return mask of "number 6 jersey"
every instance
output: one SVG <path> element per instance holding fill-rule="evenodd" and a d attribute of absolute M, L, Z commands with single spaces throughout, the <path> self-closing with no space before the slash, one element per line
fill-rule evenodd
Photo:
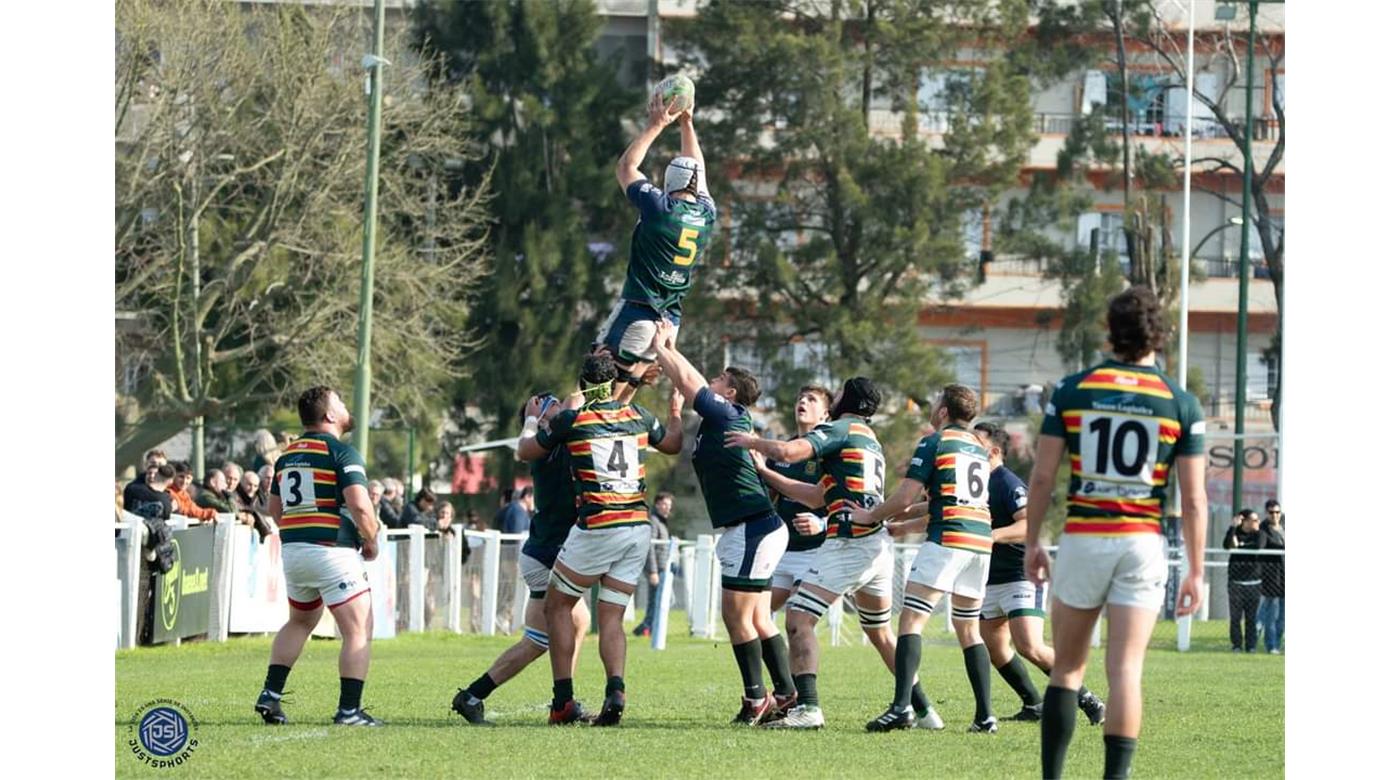
<path fill-rule="evenodd" d="M 540 430 L 536 437 L 537 443 L 549 450 L 564 442 L 569 453 L 578 518 L 578 527 L 586 529 L 607 528 L 649 524 L 646 496 L 644 456 L 647 450 L 661 442 L 665 435 L 665 429 L 654 416 L 640 406 L 610 400 L 586 405 L 580 409 L 562 411 L 553 419 L 548 430 Z"/>
<path fill-rule="evenodd" d="M 1048 405 L 1040 433 L 1065 438 L 1070 457 L 1071 474 L 1065 533 L 1107 536 L 1159 532 L 1171 466 L 1176 457 L 1204 453 L 1204 421 L 1198 400 L 1155 367 L 1108 361 L 1085 372 L 1066 377 Z"/>
<path fill-rule="evenodd" d="M 305 433 L 290 444 L 275 463 L 272 490 L 280 499 L 283 513 L 278 525 L 282 543 L 306 543 L 359 548 L 358 532 L 344 504 L 343 491 L 351 485 L 368 486 L 364 460 L 354 448 L 325 433 Z"/>
<path fill-rule="evenodd" d="M 922 439 L 915 450 L 905 476 L 924 485 L 929 495 L 928 541 L 950 548 L 964 550 L 980 554 L 990 554 L 992 546 L 989 494 L 990 467 L 987 454 L 976 435 L 961 426 L 951 425 Z"/>

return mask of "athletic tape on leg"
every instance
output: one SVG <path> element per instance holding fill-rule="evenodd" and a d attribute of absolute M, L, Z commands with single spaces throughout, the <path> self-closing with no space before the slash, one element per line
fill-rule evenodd
<path fill-rule="evenodd" d="M 629 603 L 632 595 L 623 593 L 607 586 L 600 587 L 598 599 L 602 602 L 624 607 Z"/>
<path fill-rule="evenodd" d="M 551 572 L 550 579 L 551 585 L 558 591 L 566 595 L 575 598 L 581 598 L 585 589 L 578 586 L 556 572 Z"/>
<path fill-rule="evenodd" d="M 549 649 L 549 637 L 548 632 L 533 628 L 527 625 L 524 629 L 524 638 L 531 643 L 546 651 Z"/>
<path fill-rule="evenodd" d="M 890 621 L 892 609 L 887 607 L 882 610 L 868 610 L 857 607 L 857 611 L 860 625 L 864 628 L 877 628 L 888 624 Z"/>
<path fill-rule="evenodd" d="M 790 597 L 786 605 L 789 610 L 797 610 L 820 618 L 829 607 L 818 598 L 803 590 L 799 590 Z"/>
<path fill-rule="evenodd" d="M 952 619 L 956 621 L 958 620 L 965 621 L 976 621 L 980 619 L 981 605 L 974 607 L 961 608 L 954 606 L 952 610 Z"/>
<path fill-rule="evenodd" d="M 903 610 L 915 612 L 926 615 L 931 614 L 935 608 L 935 604 L 925 599 L 906 593 L 903 602 Z"/>

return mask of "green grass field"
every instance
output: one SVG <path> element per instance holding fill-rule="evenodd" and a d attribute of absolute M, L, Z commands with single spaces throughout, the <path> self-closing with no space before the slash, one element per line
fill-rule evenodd
<path fill-rule="evenodd" d="M 869 646 L 822 647 L 821 696 L 828 727 L 816 733 L 766 732 L 727 725 L 739 704 L 738 674 L 727 643 L 684 637 L 681 613 L 675 613 L 670 647 L 656 653 L 640 638 L 629 646 L 627 711 L 621 729 L 547 728 L 550 675 L 543 659 L 496 692 L 487 703 L 494 728 L 471 728 L 448 708 L 454 692 L 477 676 L 514 637 L 468 637 L 445 634 L 415 635 L 377 643 L 365 698 L 367 708 L 388 725 L 383 730 L 334 728 L 328 724 L 337 700 L 336 641 L 313 641 L 288 683 L 290 726 L 265 727 L 251 709 L 264 675 L 270 638 L 255 638 L 117 652 L 116 763 L 118 777 L 143 777 L 162 772 L 188 777 L 680 777 L 849 776 L 1038 777 L 1038 724 L 1003 723 L 999 735 L 967 734 L 973 706 L 959 650 L 948 635 L 931 632 L 923 657 L 923 682 L 948 727 L 944 732 L 864 733 L 863 725 L 887 705 L 893 681 Z M 1229 654 L 1224 622 L 1197 623 L 1192 653 L 1174 651 L 1175 625 L 1159 623 L 1145 673 L 1146 716 L 1133 777 L 1282 777 L 1284 657 Z M 160 696 L 178 700 L 198 719 L 198 747 L 186 765 L 159 771 L 141 764 L 127 749 L 128 721 L 143 704 Z M 1102 772 L 1102 732 L 1080 719 L 1067 766 L 1067 777 L 1100 777 Z M 604 686 L 595 637 L 584 648 L 577 685 L 581 701 L 596 711 Z M 996 712 L 1004 717 L 1019 709 L 1015 695 L 997 676 L 994 681 Z M 1102 652 L 1095 652 L 1088 677 L 1091 688 L 1103 693 Z"/>

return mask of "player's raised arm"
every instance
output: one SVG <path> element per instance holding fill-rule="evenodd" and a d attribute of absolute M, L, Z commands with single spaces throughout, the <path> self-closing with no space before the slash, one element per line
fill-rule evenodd
<path fill-rule="evenodd" d="M 727 447 L 739 447 L 756 451 L 766 458 L 792 463 L 806 460 L 814 457 L 815 451 L 811 443 L 804 438 L 787 441 L 781 441 L 773 439 L 764 439 L 755 434 L 736 431 L 730 431 L 725 433 L 725 443 Z"/>
<path fill-rule="evenodd" d="M 673 98 L 669 105 L 662 105 L 660 94 L 654 94 L 648 104 L 648 124 L 625 150 L 619 159 L 616 168 L 616 177 L 621 188 L 626 193 L 630 185 L 640 180 L 646 180 L 640 168 L 651 145 L 661 133 L 667 125 L 675 121 L 680 114 L 678 107 L 679 98 Z"/>
<path fill-rule="evenodd" d="M 665 318 L 657 321 L 657 331 L 652 344 L 657 354 L 657 362 L 662 372 L 669 378 L 686 403 L 693 403 L 698 392 L 708 385 L 704 377 L 675 346 L 675 327 Z"/>
<path fill-rule="evenodd" d="M 695 159 L 700 166 L 697 172 L 696 191 L 697 197 L 701 199 L 710 199 L 706 181 L 705 165 L 703 156 L 693 122 L 693 109 L 681 112 L 679 122 L 681 134 L 681 155 L 690 157 Z"/>
<path fill-rule="evenodd" d="M 755 465 L 761 480 L 783 495 L 810 508 L 821 508 L 825 506 L 824 490 L 820 484 L 802 482 L 785 476 L 773 470 L 767 466 L 766 458 L 755 450 Z"/>
<path fill-rule="evenodd" d="M 681 415 L 685 398 L 677 391 L 673 391 L 670 401 L 669 414 L 665 435 L 656 446 L 657 450 L 665 454 L 674 455 L 679 454 L 682 448 L 683 440 L 683 427 Z"/>
<path fill-rule="evenodd" d="M 878 525 L 889 518 L 905 515 L 912 506 L 917 503 L 924 485 L 916 480 L 904 476 L 899 483 L 893 496 L 868 511 L 857 508 L 851 509 L 851 521 L 858 525 Z"/>

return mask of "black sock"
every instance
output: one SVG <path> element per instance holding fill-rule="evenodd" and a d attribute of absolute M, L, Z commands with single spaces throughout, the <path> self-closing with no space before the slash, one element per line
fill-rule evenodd
<path fill-rule="evenodd" d="M 922 717 L 927 714 L 932 704 L 923 690 L 920 682 L 915 681 L 911 694 L 911 703 L 918 717 Z"/>
<path fill-rule="evenodd" d="M 1013 655 L 1010 661 L 996 669 L 1003 678 L 1018 695 L 1025 706 L 1033 706 L 1040 703 L 1041 697 L 1019 656 Z"/>
<path fill-rule="evenodd" d="M 572 678 L 564 678 L 562 679 L 556 679 L 553 684 L 553 694 L 552 709 L 556 710 L 560 710 L 570 701 L 574 698 L 573 682 Z"/>
<path fill-rule="evenodd" d="M 992 716 L 991 696 L 990 660 L 985 644 L 979 643 L 963 650 L 966 669 L 976 702 L 975 722 L 982 723 Z"/>
<path fill-rule="evenodd" d="M 622 676 L 609 676 L 606 681 L 605 690 L 605 698 L 615 692 L 625 692 L 625 685 Z"/>
<path fill-rule="evenodd" d="M 764 699 L 765 692 L 762 675 L 763 664 L 761 644 L 757 638 L 743 643 L 732 645 L 732 649 L 741 674 L 745 697 L 751 699 Z"/>
<path fill-rule="evenodd" d="M 762 657 L 772 682 L 774 695 L 789 696 L 795 691 L 793 680 L 789 668 L 789 658 L 787 646 L 783 634 L 779 633 L 761 640 Z"/>
<path fill-rule="evenodd" d="M 1046 690 L 1043 703 L 1041 722 L 1041 751 L 1042 777 L 1048 780 L 1057 780 L 1061 777 L 1067 750 L 1073 735 L 1076 723 L 1077 692 L 1070 689 L 1051 685 Z"/>
<path fill-rule="evenodd" d="M 896 642 L 895 665 L 895 696 L 891 705 L 893 709 L 903 710 L 911 705 L 912 689 L 921 662 L 922 644 L 922 635 L 915 633 L 899 635 Z"/>
<path fill-rule="evenodd" d="M 1130 776 L 1132 759 L 1137 743 L 1136 738 L 1105 734 L 1104 739 L 1106 751 L 1104 778 L 1126 778 Z"/>
<path fill-rule="evenodd" d="M 1081 686 L 1078 690 L 1077 695 L 1078 699 L 1083 700 L 1087 696 L 1091 695 L 1091 691 L 1085 686 Z"/>
<path fill-rule="evenodd" d="M 487 673 L 484 673 L 469 685 L 467 689 L 468 694 L 480 700 L 485 700 L 496 689 L 497 685 Z"/>
<path fill-rule="evenodd" d="M 267 674 L 264 685 L 265 689 L 278 694 L 282 693 L 287 679 L 291 669 L 289 666 L 273 664 L 268 666 Z"/>
<path fill-rule="evenodd" d="M 340 677 L 340 695 L 339 708 L 343 711 L 353 711 L 360 707 L 364 684 L 364 680 Z"/>
<path fill-rule="evenodd" d="M 794 676 L 794 684 L 797 691 L 799 705 L 819 706 L 816 678 L 816 673 L 809 674 L 798 674 Z"/>

